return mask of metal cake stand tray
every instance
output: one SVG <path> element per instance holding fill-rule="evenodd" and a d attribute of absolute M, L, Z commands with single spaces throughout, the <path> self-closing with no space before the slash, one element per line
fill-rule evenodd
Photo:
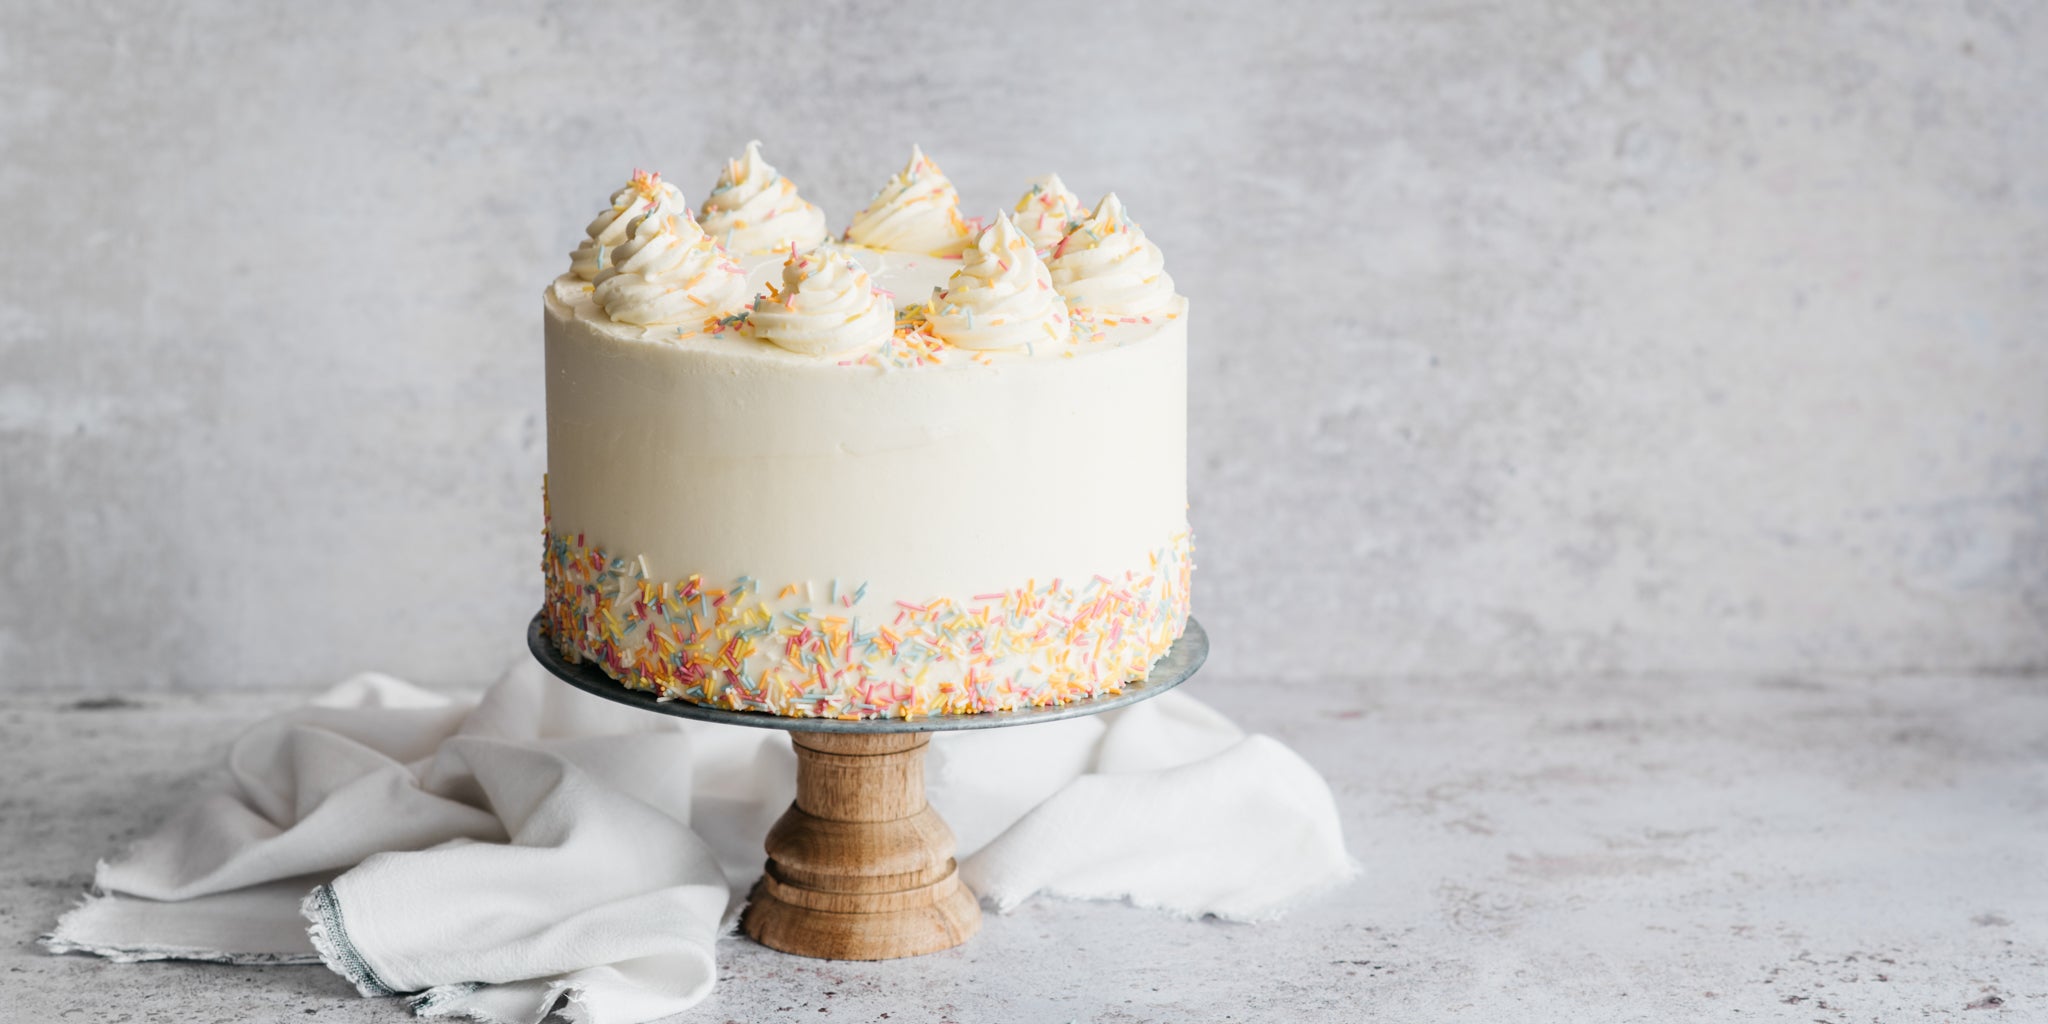
<path fill-rule="evenodd" d="M 599 697 L 651 711 L 694 720 L 805 733 L 873 734 L 927 732 L 1008 727 L 1093 715 L 1143 701 L 1175 687 L 1192 676 L 1209 655 L 1209 640 L 1203 627 L 1191 616 L 1181 637 L 1155 665 L 1146 681 L 1129 683 L 1118 693 L 1061 705 L 962 715 L 939 715 L 910 719 L 893 718 L 849 720 L 784 716 L 764 712 L 710 707 L 678 699 L 663 699 L 650 692 L 631 689 L 610 677 L 601 666 L 589 661 L 571 663 L 559 653 L 546 631 L 543 617 L 537 613 L 528 628 L 529 647 L 536 659 L 560 680 Z"/>
<path fill-rule="evenodd" d="M 605 699 L 684 719 L 788 731 L 797 756 L 797 796 L 764 841 L 769 860 L 741 921 L 746 933 L 771 949 L 824 959 L 877 960 L 933 953 L 965 943 L 978 929 L 982 918 L 976 897 L 958 878 L 952 831 L 925 799 L 923 757 L 932 732 L 1017 726 L 1076 718 L 1128 706 L 1166 692 L 1191 677 L 1208 656 L 1209 640 L 1200 624 L 1189 618 L 1185 631 L 1142 682 L 1129 682 L 1122 692 L 1064 705 L 965 715 L 856 720 L 793 717 L 708 707 L 629 689 L 592 662 L 570 663 L 557 651 L 538 614 L 528 630 L 529 647 L 539 662 L 567 684 Z"/>

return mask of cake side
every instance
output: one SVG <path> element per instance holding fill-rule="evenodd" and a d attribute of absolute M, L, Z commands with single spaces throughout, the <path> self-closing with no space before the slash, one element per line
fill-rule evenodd
<path fill-rule="evenodd" d="M 549 534 L 546 564 L 550 632 L 567 655 L 592 659 L 629 685 L 701 702 L 793 714 L 857 716 L 959 713 L 1079 700 L 1141 678 L 1185 626 L 1191 546 L 1185 514 L 1186 322 L 1178 320 L 1131 343 L 1078 357 L 958 363 L 909 371 L 782 360 L 744 339 L 713 338 L 694 349 L 601 331 L 550 295 L 547 305 Z"/>
<path fill-rule="evenodd" d="M 794 579 L 864 574 L 895 591 L 930 594 L 1120 566 L 1185 526 L 1186 324 L 1178 319 L 1130 343 L 1096 345 L 1077 358 L 951 359 L 942 365 L 897 371 L 796 358 L 745 338 L 712 338 L 684 346 L 617 337 L 549 298 L 545 314 L 549 469 L 556 526 L 649 561 L 649 572 L 665 578 L 746 574 Z M 870 562 L 887 558 L 895 569 L 846 562 L 855 551 Z"/>

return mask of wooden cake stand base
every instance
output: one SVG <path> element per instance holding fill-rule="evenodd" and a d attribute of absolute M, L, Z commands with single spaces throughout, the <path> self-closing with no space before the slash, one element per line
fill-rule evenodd
<path fill-rule="evenodd" d="M 625 688 L 594 664 L 564 660 L 547 636 L 542 616 L 536 616 L 529 629 L 529 648 L 543 665 L 565 682 L 606 699 L 684 718 L 789 731 L 798 760 L 797 797 L 764 841 L 770 859 L 741 922 L 747 934 L 769 948 L 808 957 L 848 960 L 879 960 L 933 953 L 962 944 L 978 931 L 982 918 L 976 897 L 959 879 L 952 831 L 925 799 L 924 758 L 931 732 L 1013 726 L 1096 714 L 1156 696 L 1190 677 L 1208 655 L 1208 637 L 1194 619 L 1144 682 L 1130 684 L 1120 693 L 1060 706 L 983 714 L 852 721 L 798 718 L 706 707 Z"/>
<path fill-rule="evenodd" d="M 766 836 L 769 863 L 741 922 L 747 934 L 770 948 L 820 958 L 870 960 L 919 955 L 958 946 L 979 930 L 981 915 L 976 898 L 958 878 L 953 832 L 925 800 L 924 757 L 930 734 L 871 734 L 791 733 L 799 764 L 797 799 Z"/>

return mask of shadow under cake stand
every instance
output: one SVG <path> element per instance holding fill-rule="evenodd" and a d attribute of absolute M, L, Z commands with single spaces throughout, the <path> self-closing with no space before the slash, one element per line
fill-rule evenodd
<path fill-rule="evenodd" d="M 767 867 L 741 920 L 746 933 L 765 946 L 792 954 L 825 959 L 874 960 L 921 955 L 961 945 L 980 928 L 978 899 L 958 878 L 953 832 L 925 799 L 924 756 L 932 732 L 1017 726 L 1092 715 L 1155 697 L 1191 677 L 1207 657 L 1210 642 L 1194 619 L 1143 682 L 1130 683 L 1119 693 L 1064 705 L 977 714 L 866 720 L 815 719 L 712 708 L 626 688 L 592 662 L 567 662 L 548 638 L 542 616 L 536 615 L 529 628 L 529 648 L 542 665 L 567 684 L 616 702 L 686 719 L 788 731 L 798 760 L 796 799 L 766 837 Z"/>

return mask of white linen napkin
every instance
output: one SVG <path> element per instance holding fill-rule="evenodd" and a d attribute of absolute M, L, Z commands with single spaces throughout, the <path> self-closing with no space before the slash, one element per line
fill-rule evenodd
<path fill-rule="evenodd" d="M 764 862 L 763 837 L 794 796 L 795 757 L 780 732 L 688 722 L 605 701 L 556 682 L 536 666 L 522 666 L 478 699 L 437 694 L 384 675 L 361 675 L 250 729 L 228 750 L 226 787 L 186 807 L 96 873 L 93 892 L 42 940 L 50 952 L 88 952 L 119 961 L 183 958 L 239 963 L 324 962 L 367 995 L 409 994 L 416 1013 L 527 1024 L 554 1012 L 592 1024 L 634 1024 L 687 1009 L 712 990 L 716 941 L 729 931 Z M 957 833 L 964 881 L 1002 912 L 1036 894 L 1130 901 L 1184 915 L 1258 921 L 1355 874 L 1328 787 L 1313 769 L 1277 741 L 1242 731 L 1194 699 L 1172 692 L 1115 713 L 1028 727 L 936 734 L 927 757 L 928 797 Z"/>

